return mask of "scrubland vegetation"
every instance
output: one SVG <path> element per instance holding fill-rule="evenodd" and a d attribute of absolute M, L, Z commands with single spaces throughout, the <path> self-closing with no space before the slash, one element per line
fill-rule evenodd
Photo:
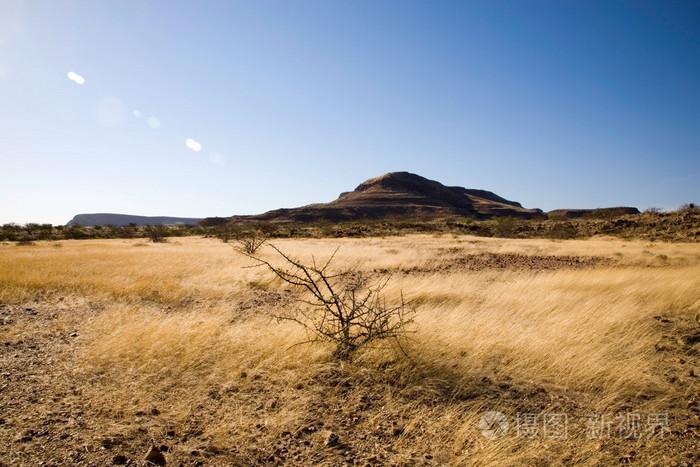
<path fill-rule="evenodd" d="M 552 211 L 546 219 L 523 219 L 511 217 L 500 217 L 484 220 L 462 217 L 437 218 L 430 220 L 423 218 L 377 219 L 362 219 L 354 221 L 328 222 L 278 222 L 232 221 L 222 218 L 205 219 L 200 225 L 178 225 L 154 227 L 142 226 L 54 226 L 50 224 L 7 224 L 0 226 L 0 241 L 7 241 L 27 243 L 44 240 L 134 238 L 175 237 L 198 235 L 219 238 L 225 242 L 239 240 L 244 237 L 250 240 L 252 233 L 263 233 L 264 237 L 281 238 L 327 238 L 392 236 L 421 233 L 449 233 L 490 237 L 523 238 L 580 239 L 603 235 L 629 239 L 644 239 L 658 241 L 700 241 L 700 209 L 692 203 L 671 212 L 664 212 L 651 208 L 643 213 L 634 215 L 616 215 L 614 208 L 575 218 L 567 218 L 557 211 Z"/>
<path fill-rule="evenodd" d="M 294 321 L 274 319 L 301 306 L 299 290 L 216 238 L 171 238 L 163 244 L 141 239 L 38 241 L 32 245 L 0 244 L 0 465 L 91 465 L 142 463 L 153 445 L 152 461 L 169 465 L 591 465 L 628 463 L 687 466 L 698 462 L 699 443 L 700 247 L 695 243 L 671 243 L 601 238 L 583 240 L 503 239 L 451 234 L 426 234 L 382 238 L 271 239 L 273 246 L 305 263 L 327 259 L 338 249 L 332 265 L 390 279 L 381 293 L 390 304 L 403 299 L 416 310 L 404 334 L 357 349 L 350 360 L 337 358 L 333 343 L 308 342 L 307 330 Z M 495 437 L 483 417 L 488 410 L 503 413 L 509 426 Z M 608 435 L 592 436 L 590 422 L 595 414 L 611 422 Z M 566 415 L 566 433 L 554 437 L 546 417 Z M 285 265 L 268 244 L 254 254 L 274 265 Z M 634 424 L 622 429 L 630 414 L 639 416 L 639 436 L 631 435 Z M 522 422 L 528 413 L 538 415 L 527 435 Z M 666 414 L 667 422 L 649 426 L 650 417 Z"/>

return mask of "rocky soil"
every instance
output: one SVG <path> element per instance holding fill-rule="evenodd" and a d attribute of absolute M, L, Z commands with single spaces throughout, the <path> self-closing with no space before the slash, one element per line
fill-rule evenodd
<path fill-rule="evenodd" d="M 208 402 L 193 408 L 187 423 L 173 424 L 164 412 L 167 407 L 149 406 L 123 414 L 93 405 L 84 381 L 74 379 L 80 374 L 76 356 L 82 344 L 81 323 L 100 312 L 100 305 L 84 300 L 49 297 L 36 302 L 20 305 L 0 305 L 0 466 L 40 465 L 55 466 L 146 465 L 209 466 L 243 465 L 445 465 L 452 461 L 450 449 L 425 443 L 425 437 L 451 433 L 441 418 L 444 411 L 471 412 L 483 407 L 500 407 L 512 412 L 567 412 L 572 420 L 571 431 L 586 429 L 573 420 L 585 420 L 592 403 L 583 395 L 523 381 L 512 381 L 506 376 L 482 376 L 466 386 L 451 381 L 449 368 L 440 369 L 441 377 L 414 389 L 395 379 L 390 365 L 378 371 L 360 371 L 340 365 L 322 365 L 310 380 L 296 381 L 296 389 L 308 397 L 306 413 L 293 429 L 280 432 L 266 426 L 265 418 L 279 411 L 285 403 L 267 374 L 239 374 L 240 385 L 211 389 Z M 653 319 L 662 337 L 656 347 L 661 371 L 669 383 L 678 387 L 678 397 L 668 402 L 669 423 L 661 437 L 641 440 L 607 439 L 584 447 L 596 451 L 601 462 L 613 464 L 666 465 L 690 466 L 700 462 L 700 398 L 697 375 L 700 351 L 700 333 L 697 322 L 682 322 L 658 315 Z M 259 421 L 246 431 L 233 434 L 235 442 L 219 446 L 202 434 L 206 422 L 232 404 L 244 404 Z M 407 424 L 407 413 L 386 407 L 403 407 L 421 411 L 424 416 Z M 647 397 L 643 394 L 629 402 L 631 408 Z M 567 450 L 565 443 L 551 448 Z M 472 449 L 469 441 L 461 449 Z"/>

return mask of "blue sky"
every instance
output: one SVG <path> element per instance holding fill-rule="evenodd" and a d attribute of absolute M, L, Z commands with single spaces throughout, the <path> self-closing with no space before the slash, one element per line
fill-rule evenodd
<path fill-rule="evenodd" d="M 700 199 L 700 2 L 696 1 L 310 1 L 188 2 L 141 0 L 115 1 L 0 1 L 0 222 L 47 222 L 62 224 L 79 212 L 116 212 L 147 215 L 205 216 L 243 214 L 330 200 L 364 180 L 389 171 L 411 171 L 447 184 L 486 189 L 541 209 L 622 205 L 673 207 Z M 184 144 L 188 137 L 202 145 L 197 153 Z M 82 85 L 66 77 L 71 71 L 86 79 Z"/>

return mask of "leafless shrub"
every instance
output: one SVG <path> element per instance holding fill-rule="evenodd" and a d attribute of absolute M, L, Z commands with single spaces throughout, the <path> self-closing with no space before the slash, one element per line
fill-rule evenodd
<path fill-rule="evenodd" d="M 270 229 L 263 225 L 250 225 L 230 223 L 220 227 L 216 233 L 216 237 L 226 243 L 233 242 L 236 250 L 244 254 L 250 255 L 255 253 L 260 247 L 266 243 L 270 235 Z"/>
<path fill-rule="evenodd" d="M 311 264 L 306 264 L 286 254 L 273 245 L 269 246 L 284 260 L 286 267 L 280 267 L 263 258 L 249 254 L 260 266 L 264 266 L 285 282 L 302 290 L 304 296 L 298 300 L 301 306 L 292 311 L 276 315 L 277 319 L 295 322 L 308 331 L 309 339 L 301 343 L 318 342 L 330 342 L 336 345 L 335 356 L 340 359 L 350 359 L 356 350 L 378 341 L 391 338 L 397 339 L 407 332 L 407 325 L 413 322 L 414 309 L 402 297 L 397 302 L 390 304 L 382 294 L 391 277 L 386 274 L 374 279 L 364 272 L 352 267 L 335 274 L 330 269 L 335 253 L 322 265 L 318 265 L 314 258 Z"/>
<path fill-rule="evenodd" d="M 235 240 L 235 248 L 239 251 L 248 255 L 255 254 L 261 246 L 265 244 L 267 240 L 267 236 L 259 230 L 255 230 L 242 234 L 236 235 Z"/>

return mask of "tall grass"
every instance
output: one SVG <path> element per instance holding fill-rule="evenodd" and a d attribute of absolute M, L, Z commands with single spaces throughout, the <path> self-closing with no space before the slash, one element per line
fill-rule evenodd
<path fill-rule="evenodd" d="M 413 335 L 402 345 L 409 358 L 405 358 L 394 348 L 374 348 L 360 354 L 354 363 L 342 364 L 342 377 L 365 385 L 352 391 L 381 395 L 383 405 L 364 409 L 359 426 L 376 426 L 388 413 L 401 415 L 406 424 L 406 450 L 415 442 L 446 447 L 449 462 L 483 464 L 535 462 L 542 453 L 559 450 L 563 460 L 567 446 L 541 440 L 525 446 L 512 438 L 486 444 L 475 432 L 479 411 L 489 407 L 485 380 L 529 391 L 539 388 L 563 395 L 592 410 L 607 411 L 634 402 L 648 409 L 661 409 L 679 391 L 658 373 L 660 357 L 653 347 L 662 338 L 655 315 L 686 320 L 700 312 L 700 250 L 697 245 L 626 242 L 617 240 L 563 241 L 490 239 L 463 237 L 410 236 L 401 238 L 361 240 L 289 240 L 276 242 L 285 251 L 302 258 L 327 256 L 339 245 L 337 264 L 355 264 L 370 271 L 376 268 L 406 269 L 436 261 L 450 261 L 455 255 L 486 252 L 549 255 L 599 255 L 615 261 L 601 268 L 551 271 L 489 270 L 394 275 L 387 292 L 390 296 L 402 293 L 418 306 Z M 266 291 L 284 292 L 284 285 L 259 268 L 244 268 L 251 262 L 220 242 L 194 238 L 140 247 L 141 241 L 66 241 L 60 249 L 41 243 L 31 246 L 0 246 L 0 301 L 21 303 L 45 293 L 89 296 L 106 307 L 82 325 L 83 343 L 74 377 L 87 383 L 90 400 L 115 416 L 157 405 L 168 417 L 169 423 L 184 427 L 194 412 L 205 419 L 204 434 L 224 446 L 236 439 L 250 440 L 260 422 L 276 433 L 296 429 L 318 414 L 312 410 L 321 403 L 345 409 L 354 397 L 322 383 L 335 366 L 325 346 L 292 346 L 304 339 L 300 329 L 289 323 L 277 323 L 265 313 L 279 304 L 262 300 L 252 315 L 238 316 L 241 303 Z M 581 438 L 575 460 L 592 463 L 598 454 Z M 216 413 L 202 414 L 214 395 L 228 394 L 227 403 L 217 405 Z M 275 410 L 255 409 L 274 400 Z"/>

